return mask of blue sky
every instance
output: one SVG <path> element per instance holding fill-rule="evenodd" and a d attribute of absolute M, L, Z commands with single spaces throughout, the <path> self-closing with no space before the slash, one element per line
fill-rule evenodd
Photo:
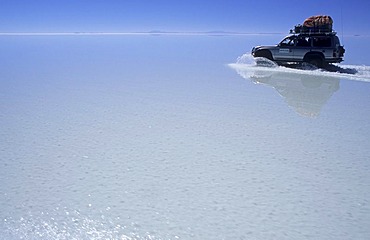
<path fill-rule="evenodd" d="M 0 0 L 0 32 L 63 32 L 86 31 L 149 31 L 153 30 L 174 31 L 211 31 L 216 30 L 250 32 L 272 32 L 287 33 L 294 25 L 302 22 L 306 18 L 312 15 L 321 14 L 331 15 L 334 19 L 334 28 L 341 33 L 343 19 L 344 34 L 370 34 L 370 17 L 368 13 L 370 6 L 369 0 L 334 1 L 312 0 L 305 3 L 301 1 L 277 1 L 263 0 L 241 1 L 215 0 L 197 1 L 193 0 L 183 1 L 154 0 L 150 1 L 136 0 L 77 0 L 65 0 L 61 1 L 51 0 L 24 1 L 18 0 Z"/>

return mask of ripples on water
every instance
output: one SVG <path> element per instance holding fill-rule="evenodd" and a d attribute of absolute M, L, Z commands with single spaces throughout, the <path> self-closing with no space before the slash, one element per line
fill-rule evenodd
<path fill-rule="evenodd" d="M 69 240 L 74 239 L 78 240 L 91 239 L 97 240 L 101 239 L 120 240 L 149 240 L 172 239 L 178 239 L 177 235 L 169 236 L 158 236 L 158 233 L 152 233 L 143 231 L 138 223 L 133 222 L 126 226 L 115 223 L 121 221 L 120 216 L 113 220 L 107 218 L 104 214 L 105 211 L 109 211 L 110 207 L 100 212 L 100 216 L 96 217 L 88 216 L 83 214 L 77 210 L 70 210 L 66 208 L 57 208 L 52 212 L 40 212 L 33 214 L 29 212 L 26 216 L 15 219 L 11 217 L 3 219 L 3 223 L 4 231 L 0 231 L 4 234 L 0 239 L 13 240 L 17 239 L 38 240 L 56 239 L 61 240 Z"/>

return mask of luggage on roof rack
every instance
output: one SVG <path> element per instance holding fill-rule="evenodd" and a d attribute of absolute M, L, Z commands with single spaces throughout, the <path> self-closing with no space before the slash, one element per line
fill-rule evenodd
<path fill-rule="evenodd" d="M 305 34 L 326 33 L 334 33 L 333 30 L 332 25 L 333 27 L 333 21 L 331 17 L 326 15 L 320 15 L 316 16 L 312 16 L 306 19 L 303 23 L 303 25 L 299 24 L 294 27 L 294 32 L 298 34 Z"/>
<path fill-rule="evenodd" d="M 325 27 L 332 28 L 333 22 L 332 18 L 330 16 L 324 15 L 320 15 L 316 16 L 312 16 L 308 18 L 304 21 L 303 26 L 310 27 Z"/>

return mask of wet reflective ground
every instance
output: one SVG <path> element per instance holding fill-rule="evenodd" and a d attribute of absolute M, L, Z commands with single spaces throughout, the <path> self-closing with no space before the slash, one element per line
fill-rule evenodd
<path fill-rule="evenodd" d="M 367 43 L 360 39 L 346 40 L 345 64 L 358 69 L 361 75 L 350 77 L 345 74 L 289 71 L 283 68 L 272 69 L 254 67 L 253 63 L 228 65 L 256 45 L 279 42 L 280 36 L 223 36 L 118 36 L 12 37 L 1 37 L 0 72 L 0 239 L 365 239 L 369 238 L 370 207 L 368 186 L 370 171 L 370 86 L 367 73 L 370 60 L 358 55 L 355 45 Z"/>

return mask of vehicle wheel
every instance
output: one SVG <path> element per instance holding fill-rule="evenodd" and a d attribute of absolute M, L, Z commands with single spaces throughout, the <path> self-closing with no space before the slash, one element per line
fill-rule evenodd
<path fill-rule="evenodd" d="M 258 51 L 255 55 L 255 57 L 263 57 L 272 61 L 273 61 L 273 58 L 271 52 L 267 50 L 260 50 L 262 51 Z"/>
<path fill-rule="evenodd" d="M 322 68 L 324 66 L 324 62 L 322 58 L 318 56 L 314 56 L 316 57 L 309 57 L 305 62 L 309 63 L 310 64 L 319 68 Z"/>

